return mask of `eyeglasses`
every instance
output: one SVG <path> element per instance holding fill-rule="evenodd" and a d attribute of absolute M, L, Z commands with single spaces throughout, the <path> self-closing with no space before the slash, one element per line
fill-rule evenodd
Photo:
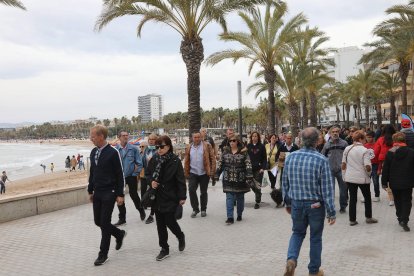
<path fill-rule="evenodd" d="M 154 147 L 158 150 L 159 149 L 164 149 L 165 146 L 168 146 L 166 145 L 157 145 Z"/>
<path fill-rule="evenodd" d="M 231 140 L 228 141 L 230 142 L 237 142 L 237 140 L 233 139 Z"/>

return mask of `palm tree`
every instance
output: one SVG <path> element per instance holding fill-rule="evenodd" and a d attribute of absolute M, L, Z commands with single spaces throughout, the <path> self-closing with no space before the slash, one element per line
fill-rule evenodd
<path fill-rule="evenodd" d="M 325 36 L 324 32 L 319 31 L 317 27 L 312 29 L 307 26 L 305 30 L 298 30 L 302 35 L 297 37 L 295 42 L 290 44 L 290 57 L 297 60 L 304 66 L 310 67 L 309 74 L 310 72 L 309 81 L 304 90 L 304 99 L 306 99 L 306 95 L 309 94 L 310 118 L 310 126 L 317 126 L 317 87 L 322 88 L 327 83 L 328 83 L 334 80 L 326 74 L 328 66 L 334 66 L 335 64 L 333 59 L 327 56 L 335 50 L 329 48 L 321 49 L 320 46 L 324 43 L 329 40 L 329 37 Z M 306 103 L 303 103 L 304 109 L 303 115 L 305 124 L 304 125 L 305 127 L 308 123 L 308 119 L 306 107 Z"/>
<path fill-rule="evenodd" d="M 254 8 L 253 7 L 264 0 L 153 0 L 104 0 L 104 8 L 96 24 L 96 28 L 100 30 L 110 22 L 115 19 L 127 15 L 137 15 L 141 17 L 140 21 L 137 28 L 138 35 L 141 36 L 142 29 L 146 22 L 153 21 L 166 24 L 181 35 L 182 39 L 180 49 L 181 54 L 187 70 L 188 113 L 189 129 L 190 134 L 200 129 L 201 125 L 200 98 L 200 68 L 201 64 L 204 59 L 204 49 L 201 36 L 202 31 L 212 22 L 218 22 L 226 33 L 227 28 L 225 16 L 231 12 L 237 10 Z"/>
<path fill-rule="evenodd" d="M 0 3 L 6 5 L 20 8 L 24 10 L 26 10 L 26 9 L 22 3 L 20 1 L 16 0 L 0 0 Z"/>
<path fill-rule="evenodd" d="M 375 75 L 375 82 L 379 91 L 383 92 L 383 96 L 389 99 L 390 103 L 390 124 L 396 126 L 396 112 L 395 101 L 397 93 L 397 89 L 401 86 L 401 80 L 398 74 L 393 71 L 392 70 L 391 74 L 384 72 L 377 72 Z"/>
<path fill-rule="evenodd" d="M 365 46 L 372 47 L 375 49 L 361 57 L 360 63 L 371 63 L 371 65 L 376 67 L 387 62 L 394 60 L 399 63 L 398 71 L 402 84 L 402 113 L 407 113 L 407 80 L 410 68 L 410 61 L 412 60 L 414 51 L 414 35 L 412 31 L 407 31 L 406 27 L 413 28 L 414 20 L 414 1 L 410 1 L 410 3 L 407 7 L 406 11 L 412 11 L 404 14 L 399 7 L 392 7 L 386 11 L 389 14 L 398 14 L 398 16 L 384 21 L 379 24 L 374 28 L 373 33 L 381 39 L 374 42 L 365 44 Z"/>
<path fill-rule="evenodd" d="M 208 57 L 206 63 L 210 65 L 214 65 L 226 59 L 232 59 L 234 63 L 241 59 L 246 59 L 250 61 L 248 72 L 250 74 L 255 64 L 259 65 L 263 71 L 264 79 L 267 84 L 269 108 L 267 129 L 269 133 L 275 133 L 275 88 L 276 72 L 275 67 L 283 58 L 287 54 L 288 44 L 294 40 L 298 34 L 297 28 L 306 22 L 306 18 L 300 13 L 287 22 L 284 21 L 287 11 L 287 4 L 283 2 L 276 3 L 272 1 L 267 1 L 266 9 L 263 16 L 259 8 L 252 10 L 248 13 L 239 11 L 239 15 L 248 28 L 249 32 L 232 32 L 221 34 L 219 39 L 229 42 L 238 42 L 243 48 L 239 50 L 231 49 L 215 53 Z"/>

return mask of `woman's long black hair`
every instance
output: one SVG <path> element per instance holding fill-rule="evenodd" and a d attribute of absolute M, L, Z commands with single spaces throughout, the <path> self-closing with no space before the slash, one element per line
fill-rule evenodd
<path fill-rule="evenodd" d="M 394 127 L 392 125 L 388 124 L 389 125 L 385 125 L 384 130 L 383 128 L 382 134 L 384 137 L 384 143 L 388 146 L 390 147 L 393 144 L 392 135 L 396 133 L 396 131 Z"/>

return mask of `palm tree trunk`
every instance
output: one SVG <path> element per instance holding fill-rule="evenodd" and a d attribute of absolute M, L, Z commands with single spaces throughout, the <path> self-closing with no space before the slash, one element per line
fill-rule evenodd
<path fill-rule="evenodd" d="M 339 105 L 335 105 L 336 109 L 337 119 L 337 124 L 339 124 L 340 120 L 340 110 L 338 106 Z"/>
<path fill-rule="evenodd" d="M 369 107 L 368 103 L 366 103 L 364 109 L 365 107 L 365 122 L 366 122 L 365 126 L 368 127 L 369 127 L 369 122 L 370 124 L 369 117 Z"/>
<path fill-rule="evenodd" d="M 292 133 L 293 137 L 297 137 L 298 133 L 299 115 L 299 107 L 296 101 L 290 101 L 289 106 L 289 111 L 291 118 L 291 126 L 290 126 Z"/>
<path fill-rule="evenodd" d="M 317 125 L 317 100 L 315 91 L 312 89 L 311 89 L 309 97 L 310 97 L 310 125 L 314 127 L 318 126 Z"/>
<path fill-rule="evenodd" d="M 305 90 L 303 95 L 302 102 L 302 109 L 303 107 L 302 113 L 303 111 L 302 118 L 302 124 L 303 128 L 304 128 L 308 127 L 309 113 L 308 114 L 307 102 L 306 92 Z"/>
<path fill-rule="evenodd" d="M 272 134 L 276 133 L 275 128 L 275 118 L 276 110 L 275 101 L 274 88 L 276 77 L 276 72 L 273 67 L 272 69 L 267 69 L 265 72 L 265 82 L 267 83 L 268 89 L 268 109 L 269 111 L 267 115 L 268 115 L 268 123 L 267 127 L 268 133 Z"/>
<path fill-rule="evenodd" d="M 204 50 L 201 38 L 185 38 L 181 43 L 180 51 L 184 62 L 186 64 L 187 74 L 188 108 L 189 136 L 191 140 L 192 133 L 193 133 L 201 128 L 200 94 L 200 68 L 201 64 L 204 59 Z"/>
<path fill-rule="evenodd" d="M 396 112 L 395 99 L 395 95 L 393 94 L 391 94 L 390 99 L 390 124 L 394 126 L 395 128 L 396 122 Z"/>
<path fill-rule="evenodd" d="M 407 80 L 409 72 L 409 65 L 408 63 L 400 62 L 399 71 L 400 76 L 402 83 L 402 108 L 400 112 L 400 113 L 404 113 L 408 115 L 407 112 L 408 112 L 407 103 Z"/>
<path fill-rule="evenodd" d="M 350 115 L 350 111 L 351 107 L 349 103 L 347 103 L 345 107 L 346 111 L 346 127 L 349 128 L 350 124 L 350 119 L 349 121 Z"/>
<path fill-rule="evenodd" d="M 382 122 L 381 102 L 378 101 L 376 104 L 376 108 L 377 124 L 377 128 L 378 130 L 381 126 Z"/>

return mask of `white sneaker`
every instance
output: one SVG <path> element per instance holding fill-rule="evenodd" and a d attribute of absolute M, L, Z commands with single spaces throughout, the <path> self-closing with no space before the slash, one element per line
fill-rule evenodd
<path fill-rule="evenodd" d="M 389 206 L 394 206 L 394 201 L 389 201 Z"/>
<path fill-rule="evenodd" d="M 379 197 L 375 197 L 371 200 L 374 202 L 379 202 L 380 200 L 380 198 Z"/>
<path fill-rule="evenodd" d="M 363 198 L 359 201 L 361 201 L 361 203 L 365 203 L 365 199 Z"/>

